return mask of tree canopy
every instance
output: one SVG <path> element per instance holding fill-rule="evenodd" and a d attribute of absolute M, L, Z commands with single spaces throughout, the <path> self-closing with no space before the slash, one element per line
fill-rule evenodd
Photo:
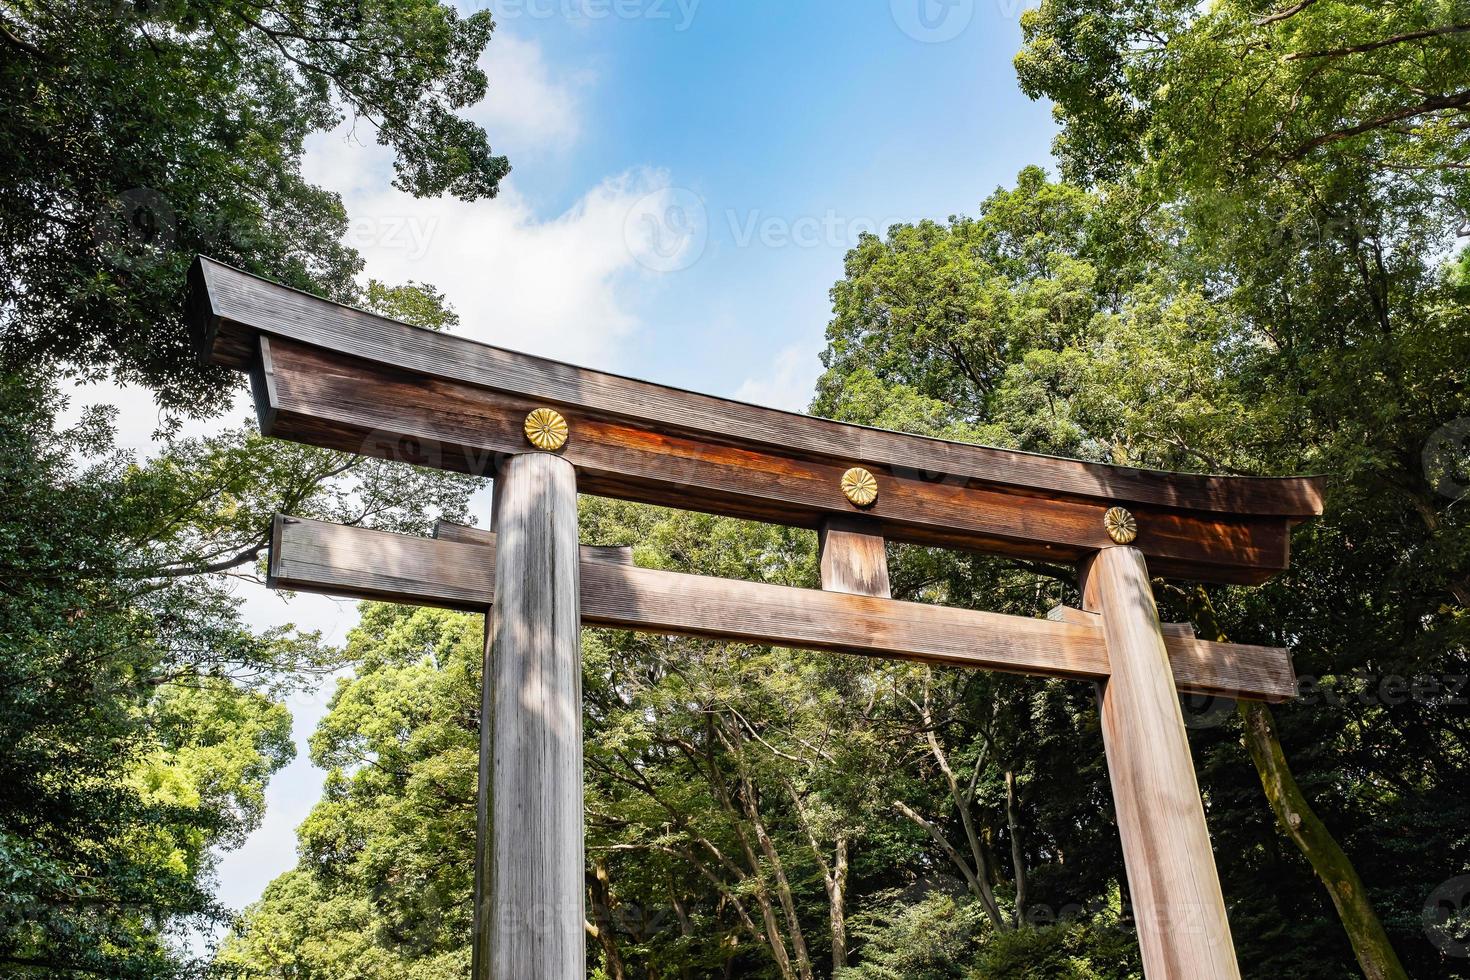
<path fill-rule="evenodd" d="M 228 405 L 236 380 L 199 365 L 185 326 L 185 272 L 200 251 L 291 283 L 441 329 L 457 321 L 439 293 L 418 284 L 358 283 L 359 258 L 341 243 L 346 218 L 339 201 L 300 176 L 303 139 L 349 115 L 397 151 L 398 185 L 416 194 L 492 195 L 507 168 L 479 129 L 455 114 L 485 93 L 479 57 L 491 34 L 488 12 L 461 18 L 449 7 L 428 0 L 354 5 L 217 3 L 7 3 L 0 11 L 0 322 L 0 439 L 4 445 L 0 531 L 5 600 L 0 606 L 0 785 L 0 973 L 157 979 L 206 969 L 190 945 L 231 918 L 212 896 L 219 850 L 239 845 L 262 820 L 265 783 L 296 754 L 282 694 L 342 664 L 314 633 L 247 626 L 234 581 L 255 577 L 276 511 L 312 512 L 350 523 L 424 532 L 434 516 L 463 516 L 471 481 L 263 439 L 244 425 L 198 439 L 170 439 L 147 460 L 114 448 L 108 410 L 89 410 L 76 424 L 57 421 L 66 401 L 55 378 L 112 379 L 144 386 L 170 414 L 215 415 Z"/>
<path fill-rule="evenodd" d="M 62 425 L 54 372 L 143 383 L 169 412 L 218 413 L 233 382 L 194 361 L 183 324 L 183 272 L 195 252 L 437 329 L 455 329 L 454 311 L 432 285 L 362 282 L 339 200 L 301 179 L 302 140 L 351 116 L 397 152 L 397 185 L 415 194 L 493 195 L 508 166 L 457 112 L 481 97 L 490 20 L 429 1 L 21 3 L 1 8 L 0 192 L 0 588 L 0 966 L 26 975 L 432 978 L 467 976 L 482 629 L 476 617 L 366 603 L 344 650 L 294 628 L 256 632 L 243 623 L 232 580 L 256 574 L 273 511 L 422 533 L 436 516 L 464 518 L 471 481 L 267 440 L 229 427 L 140 459 L 114 449 L 105 410 Z M 1058 174 L 1030 166 L 967 213 L 900 224 L 856 244 L 837 283 L 812 412 L 868 425 L 1120 464 L 1242 474 L 1326 473 L 1327 513 L 1295 531 L 1291 571 L 1255 590 L 1156 581 L 1165 618 L 1192 621 L 1202 635 L 1292 647 L 1304 696 L 1277 708 L 1192 698 L 1185 711 L 1238 951 L 1246 976 L 1468 977 L 1463 913 L 1441 888 L 1469 874 L 1470 527 L 1463 502 L 1470 486 L 1470 253 L 1466 252 L 1470 19 L 1460 3 L 1044 1 L 1023 17 L 1022 90 L 1055 104 Z M 709 976 L 879 978 L 1136 977 L 1138 961 L 1093 692 L 1083 685 L 593 629 L 584 634 L 589 967 L 600 980 Z M 266 782 L 293 754 L 282 692 L 347 667 L 309 750 L 328 778 L 323 796 L 299 831 L 299 860 L 244 915 L 208 963 L 182 949 L 183 931 L 229 922 L 210 894 L 213 857 L 260 823 Z M 639 563 L 729 577 L 815 586 L 812 533 L 588 499 L 580 516 L 584 541 L 634 546 Z M 1078 599 L 1072 568 L 913 547 L 889 548 L 896 597 L 1029 615 Z"/>
<path fill-rule="evenodd" d="M 302 178 L 301 161 L 305 137 L 347 119 L 395 152 L 396 186 L 415 195 L 493 196 L 510 166 L 491 152 L 485 132 L 456 113 L 485 96 L 486 78 L 479 62 L 493 25 L 486 9 L 464 17 L 439 0 L 356 0 L 349 4 L 231 0 L 17 0 L 0 9 L 0 131 L 0 174 L 0 305 L 6 321 L 0 356 L 11 367 L 46 363 L 88 378 L 108 374 L 152 387 L 166 408 L 218 409 L 233 378 L 195 363 L 186 326 L 184 276 L 194 255 L 201 252 L 297 287 L 356 302 L 360 258 L 344 243 L 346 216 L 339 199 Z"/>

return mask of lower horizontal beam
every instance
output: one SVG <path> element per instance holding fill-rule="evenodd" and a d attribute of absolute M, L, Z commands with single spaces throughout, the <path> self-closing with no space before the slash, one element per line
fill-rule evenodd
<path fill-rule="evenodd" d="M 1103 635 L 1096 626 L 640 568 L 610 560 L 603 549 L 582 548 L 581 607 L 585 624 L 971 667 L 1019 673 L 1098 680 L 1110 675 Z M 276 517 L 268 576 L 272 587 L 482 612 L 493 603 L 493 542 L 488 532 L 457 532 L 437 539 L 412 537 L 290 517 Z M 1295 696 L 1295 677 L 1286 650 L 1209 642 L 1173 635 L 1166 640 L 1178 688 L 1187 692 L 1276 701 Z"/>

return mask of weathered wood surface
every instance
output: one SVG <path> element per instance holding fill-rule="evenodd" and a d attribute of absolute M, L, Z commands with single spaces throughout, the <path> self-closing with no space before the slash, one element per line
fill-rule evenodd
<path fill-rule="evenodd" d="M 495 596 L 486 651 L 481 729 L 481 808 L 473 980 L 581 980 L 585 976 L 583 762 L 577 501 L 574 469 L 566 461 L 542 452 L 509 459 L 496 483 L 494 518 L 498 548 L 477 548 L 483 559 L 493 556 Z"/>
<path fill-rule="evenodd" d="M 1074 562 L 1111 543 L 1101 519 L 1114 498 L 1041 497 L 977 480 L 932 477 L 911 467 L 871 466 L 881 483 L 878 501 L 859 515 L 840 490 L 840 476 L 854 459 L 795 456 L 776 448 L 755 449 L 653 429 L 623 419 L 574 414 L 568 409 L 572 437 L 560 454 L 576 465 L 582 492 L 816 529 L 831 518 L 862 516 L 892 540 L 965 548 L 1059 562 Z M 383 366 L 289 340 L 264 338 L 255 387 L 263 431 L 279 437 L 335 449 L 459 471 L 491 473 L 498 459 L 524 450 L 523 417 L 541 402 Z M 1289 522 L 1282 517 L 1181 511 L 1134 503 L 1141 530 L 1137 543 L 1161 573 L 1242 584 L 1264 580 L 1287 565 Z"/>
<path fill-rule="evenodd" d="M 1094 626 L 1100 626 L 1100 614 L 1063 605 L 1058 605 L 1048 610 L 1047 618 L 1055 621 Z M 1161 623 L 1161 629 L 1164 635 L 1192 639 L 1197 635 L 1191 623 Z"/>
<path fill-rule="evenodd" d="M 1321 512 L 1320 484 L 1314 479 L 1260 479 L 1174 474 L 1102 465 L 916 437 L 752 406 L 574 367 L 410 326 L 311 297 L 201 258 L 194 271 L 193 319 L 202 347 L 214 361 L 253 372 L 263 425 L 282 437 L 451 468 L 487 472 L 496 455 L 524 450 L 520 420 L 531 407 L 555 405 L 572 421 L 572 440 L 564 454 L 576 465 L 584 492 L 816 528 L 828 517 L 854 513 L 837 486 L 843 469 L 859 463 L 875 471 L 883 490 L 871 512 L 889 538 L 1073 562 L 1110 543 L 1101 526 L 1101 512 L 1115 503 L 1134 508 L 1142 528 L 1138 544 L 1159 572 L 1234 582 L 1260 582 L 1285 566 L 1289 524 Z M 258 339 L 275 338 L 264 358 Z"/>
<path fill-rule="evenodd" d="M 1064 623 L 947 607 L 638 568 L 604 560 L 584 548 L 581 569 L 581 610 L 585 624 L 959 665 L 1023 673 L 1058 675 L 1097 680 L 1109 675 L 1108 659 L 1100 625 Z M 270 561 L 270 583 L 275 587 L 481 612 L 493 602 L 493 589 L 484 571 L 494 548 L 491 534 L 478 530 L 476 542 L 412 537 L 289 517 L 277 517 Z M 1277 701 L 1296 696 L 1295 677 L 1287 651 L 1274 648 L 1213 643 L 1172 635 L 1166 641 L 1179 689 L 1193 692 Z"/>
<path fill-rule="evenodd" d="M 484 545 L 494 548 L 496 540 L 496 532 L 442 520 L 438 520 L 435 526 L 433 535 L 434 539 Z M 596 546 L 580 545 L 580 557 L 583 562 L 593 561 L 627 565 L 633 565 L 633 549 L 628 546 Z"/>
<path fill-rule="evenodd" d="M 826 591 L 891 598 L 891 589 L 885 543 L 877 523 L 861 519 L 833 518 L 824 523 L 819 534 L 819 566 L 822 588 Z"/>
<path fill-rule="evenodd" d="M 1084 568 L 1083 589 L 1087 610 L 1099 612 L 1112 673 L 1100 686 L 1101 724 L 1145 974 L 1151 980 L 1238 980 L 1239 972 L 1180 705 L 1170 653 L 1171 643 L 1161 630 L 1144 557 L 1134 548 L 1116 547 L 1102 551 Z"/>

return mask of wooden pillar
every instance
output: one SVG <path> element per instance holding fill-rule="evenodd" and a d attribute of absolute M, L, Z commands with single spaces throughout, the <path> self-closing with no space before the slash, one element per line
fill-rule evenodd
<path fill-rule="evenodd" d="M 545 452 L 513 456 L 497 473 L 492 523 L 496 534 L 495 597 L 488 629 L 483 690 L 475 918 L 472 976 L 475 980 L 583 980 L 585 974 L 583 772 L 578 530 L 575 472 L 570 462 Z"/>
<path fill-rule="evenodd" d="M 1240 976 L 1178 697 L 1142 552 L 1132 547 L 1110 547 L 1093 556 L 1081 571 L 1086 609 L 1100 613 L 1111 667 L 1110 679 L 1100 683 L 1101 723 L 1145 975 L 1151 980 L 1237 980 Z"/>

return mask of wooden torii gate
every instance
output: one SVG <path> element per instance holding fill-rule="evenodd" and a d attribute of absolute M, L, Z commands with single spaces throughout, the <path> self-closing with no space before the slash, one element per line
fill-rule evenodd
<path fill-rule="evenodd" d="M 479 785 L 473 977 L 477 980 L 582 980 L 585 970 L 580 629 L 589 624 L 1090 680 L 1099 686 L 1102 730 L 1145 971 L 1152 980 L 1204 980 L 1239 976 L 1177 692 L 1279 701 L 1296 695 L 1295 676 L 1286 650 L 1199 641 L 1188 628 L 1159 623 L 1149 572 L 1212 582 L 1259 584 L 1287 566 L 1291 526 L 1322 512 L 1316 479 L 1227 478 L 1130 469 L 929 439 L 767 409 L 575 367 L 407 325 L 306 295 L 201 257 L 192 271 L 191 320 L 205 358 L 249 373 L 263 433 L 323 447 L 495 477 L 492 532 L 442 524 L 433 539 L 417 538 L 277 516 L 268 573 L 276 587 L 488 613 Z M 622 552 L 578 546 L 576 493 L 581 492 L 820 530 L 821 591 L 639 569 Z M 1077 564 L 1086 609 L 1058 609 L 1046 620 L 896 601 L 889 597 L 885 539 Z"/>

